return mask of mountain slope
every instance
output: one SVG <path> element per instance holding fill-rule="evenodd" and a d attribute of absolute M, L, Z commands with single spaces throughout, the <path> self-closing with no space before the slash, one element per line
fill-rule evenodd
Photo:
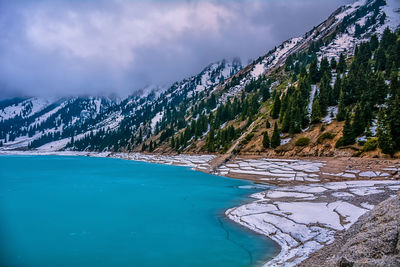
<path fill-rule="evenodd" d="M 340 111 L 339 94 L 347 88 L 335 84 L 343 79 L 347 82 L 347 73 L 355 73 L 355 67 L 346 68 L 361 47 L 375 35 L 381 38 L 386 28 L 394 31 L 400 27 L 400 3 L 395 0 L 371 0 L 357 2 L 339 8 L 326 20 L 303 35 L 288 40 L 244 68 L 235 60 L 231 62 L 223 61 L 209 65 L 199 74 L 172 85 L 168 89 L 133 95 L 119 102 L 114 99 L 94 97 L 46 100 L 36 98 L 11 100 L 0 104 L 0 141 L 4 149 L 21 149 L 26 148 L 52 150 L 67 149 L 105 151 L 144 151 L 166 153 L 186 152 L 191 153 L 215 152 L 226 153 L 261 153 L 287 155 L 331 155 L 339 153 L 332 145 L 342 136 L 343 122 L 335 119 Z M 349 95 L 358 94 L 344 105 L 351 116 L 355 116 L 362 92 L 347 91 Z M 375 63 L 374 55 L 384 53 L 390 62 L 392 51 L 387 47 L 370 52 L 370 57 L 361 62 L 368 68 L 368 61 Z M 334 136 L 328 149 L 322 148 L 327 142 L 320 144 L 321 126 Z M 369 131 L 376 135 L 377 113 L 377 107 L 367 122 Z M 311 145 L 296 147 L 294 143 L 300 134 L 311 140 Z M 390 65 L 378 71 L 385 76 L 386 84 L 390 86 Z M 264 143 L 265 131 L 271 139 L 272 151 Z M 327 89 L 331 93 L 328 101 L 322 95 Z M 358 133 L 359 141 L 365 141 L 367 136 Z M 274 139 L 272 130 L 275 121 L 277 130 Z M 323 110 L 317 115 L 314 106 Z"/>

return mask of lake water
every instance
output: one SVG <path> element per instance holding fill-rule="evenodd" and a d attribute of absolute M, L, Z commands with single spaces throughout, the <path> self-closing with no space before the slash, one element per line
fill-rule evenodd
<path fill-rule="evenodd" d="M 224 210 L 250 200 L 245 198 L 255 190 L 240 188 L 250 182 L 214 176 L 181 167 L 105 158 L 53 156 L 0 156 L 0 266 L 7 266 L 258 266 L 272 257 L 278 250 L 275 244 L 270 240 L 238 226 L 224 217 Z"/>

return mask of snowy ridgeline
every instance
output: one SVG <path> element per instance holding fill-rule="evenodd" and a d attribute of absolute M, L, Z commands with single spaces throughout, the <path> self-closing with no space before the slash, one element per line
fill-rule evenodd
<path fill-rule="evenodd" d="M 352 181 L 348 182 L 336 182 L 321 184 L 311 184 L 298 186 L 280 187 L 251 195 L 257 200 L 251 203 L 226 211 L 226 215 L 231 219 L 244 226 L 269 237 L 278 243 L 282 248 L 280 253 L 264 266 L 294 266 L 325 245 L 333 242 L 336 231 L 348 229 L 359 217 L 379 203 L 380 195 L 393 196 L 400 188 L 400 181 Z"/>
<path fill-rule="evenodd" d="M 371 17 L 375 14 L 373 10 L 353 23 L 347 26 L 345 30 L 336 35 L 334 39 L 326 45 L 322 46 L 317 54 L 319 62 L 323 57 L 339 59 L 340 53 L 347 54 L 353 53 L 355 46 L 369 39 L 371 33 L 382 35 L 385 28 L 389 27 L 392 31 L 397 29 L 400 24 L 400 16 L 399 12 L 400 6 L 400 1 L 396 0 L 386 0 L 386 5 L 380 7 L 378 15 L 376 14 L 377 18 L 385 17 L 383 23 L 376 22 L 376 24 L 371 25 L 360 35 L 356 34 L 354 25 L 365 26 L 367 18 Z M 357 15 L 357 11 L 365 5 L 370 6 L 372 1 L 361 0 L 345 6 L 336 14 L 323 23 L 316 27 L 311 31 L 302 36 L 289 39 L 273 51 L 267 54 L 260 62 L 255 64 L 251 70 L 249 76 L 251 78 L 256 79 L 272 68 L 282 66 L 285 62 L 288 55 L 299 50 L 307 43 L 318 40 L 322 38 L 336 27 L 347 18 Z"/>

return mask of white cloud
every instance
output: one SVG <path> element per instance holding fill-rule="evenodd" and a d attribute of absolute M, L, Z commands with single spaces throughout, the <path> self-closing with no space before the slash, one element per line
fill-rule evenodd
<path fill-rule="evenodd" d="M 50 8 L 26 12 L 27 25 L 26 32 L 29 40 L 40 49 L 57 51 L 66 56 L 76 57 L 85 60 L 103 61 L 118 67 L 127 68 L 134 60 L 138 49 L 142 47 L 155 46 L 181 38 L 188 32 L 196 32 L 197 34 L 212 35 L 219 34 L 220 24 L 228 23 L 228 20 L 238 18 L 238 14 L 216 3 L 207 2 L 163 3 L 149 2 L 145 3 L 135 2 L 121 2 L 112 12 L 93 10 L 86 10 L 86 12 L 78 12 L 74 10 L 69 10 L 56 17 L 53 14 L 54 10 Z"/>

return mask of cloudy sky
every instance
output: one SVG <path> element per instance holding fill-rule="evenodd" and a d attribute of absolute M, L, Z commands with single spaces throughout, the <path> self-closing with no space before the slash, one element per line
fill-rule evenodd
<path fill-rule="evenodd" d="M 63 1 L 53 0 L 0 0 L 0 98 L 20 95 L 43 96 L 87 94 L 109 94 L 114 93 L 125 95 L 137 89 L 150 85 L 167 85 L 175 81 L 197 73 L 209 63 L 225 58 L 241 57 L 243 64 L 261 55 L 288 38 L 300 35 L 325 19 L 330 13 L 343 4 L 351 2 L 350 0 L 242 0 L 223 1 L 155 0 L 108 0 L 67 0 Z"/>

